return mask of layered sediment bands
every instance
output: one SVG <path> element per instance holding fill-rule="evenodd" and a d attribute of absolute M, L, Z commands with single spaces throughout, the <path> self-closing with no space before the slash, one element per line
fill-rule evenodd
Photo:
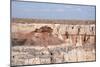
<path fill-rule="evenodd" d="M 52 28 L 53 30 L 53 34 L 65 34 L 63 33 L 68 32 L 68 34 L 82 34 L 95 35 L 95 24 L 93 24 L 81 25 L 83 24 L 79 25 L 80 24 L 73 25 L 69 24 L 71 25 L 65 24 L 50 24 L 40 23 L 42 24 L 38 23 L 33 23 L 29 24 L 25 23 L 27 24 L 17 23 L 12 23 L 12 29 L 13 31 L 11 32 L 27 32 L 25 33 L 33 31 L 40 28 L 40 27 L 47 26 Z"/>
<path fill-rule="evenodd" d="M 65 46 L 64 44 L 61 46 L 49 46 L 45 48 L 46 47 L 42 47 L 36 46 L 38 47 L 30 46 L 17 46 L 12 48 L 12 58 L 11 56 L 12 65 L 21 65 L 36 64 L 45 64 L 58 63 L 69 62 L 73 62 L 88 61 L 95 61 L 95 51 L 94 47 L 92 50 L 86 50 L 82 47 L 73 47 Z M 89 46 L 87 49 L 91 49 Z"/>
<path fill-rule="evenodd" d="M 95 22 L 91 23 L 93 21 L 88 21 L 87 23 L 83 24 L 84 23 L 80 24 L 78 21 L 77 24 L 65 23 L 32 23 L 21 23 L 23 22 L 17 23 L 12 23 L 12 28 L 11 26 L 12 32 L 11 31 L 12 36 L 12 40 L 11 57 L 12 65 L 21 65 L 38 64 L 48 64 L 55 63 L 72 62 L 89 61 L 94 61 L 96 60 L 95 57 L 96 38 L 95 31 Z"/>
<path fill-rule="evenodd" d="M 12 37 L 14 41 L 13 42 L 17 41 L 21 41 L 23 44 L 24 46 L 24 40 L 25 42 L 28 41 L 36 41 L 43 42 L 44 39 L 44 42 L 48 42 L 46 41 L 53 43 L 50 41 L 54 41 L 55 40 L 59 42 L 59 41 L 64 42 L 62 41 L 67 41 L 74 44 L 75 45 L 79 45 L 75 43 L 80 43 L 81 46 L 82 44 L 87 42 L 89 43 L 93 43 L 91 42 L 95 43 L 95 24 L 81 25 L 75 25 L 59 24 L 45 24 L 41 23 L 43 24 L 38 24 L 34 23 L 27 25 L 29 24 L 27 24 L 16 23 L 12 24 Z M 46 27 L 44 26 L 51 28 L 51 30 L 53 32 L 49 32 L 50 30 L 50 29 L 45 30 L 47 31 L 40 29 L 42 27 Z"/>

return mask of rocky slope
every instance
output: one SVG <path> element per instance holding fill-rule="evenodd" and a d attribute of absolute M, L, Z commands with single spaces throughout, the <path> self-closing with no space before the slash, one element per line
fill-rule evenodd
<path fill-rule="evenodd" d="M 71 22 L 67 21 L 66 22 L 68 23 L 65 23 L 65 21 L 58 23 L 52 20 L 52 23 L 40 23 L 38 20 L 39 23 L 12 23 L 12 28 L 11 26 L 12 32 L 11 31 L 12 36 L 11 39 L 12 44 L 11 53 L 11 59 L 12 65 L 21 65 L 38 64 L 46 64 L 57 63 L 72 62 L 89 61 L 95 61 L 95 52 L 96 40 L 95 26 L 95 22 L 91 23 L 91 21 L 87 21 L 87 23 L 85 22 L 81 24 L 80 23 L 78 20 L 77 23 L 71 24 Z M 53 22 L 55 22 L 54 24 Z"/>

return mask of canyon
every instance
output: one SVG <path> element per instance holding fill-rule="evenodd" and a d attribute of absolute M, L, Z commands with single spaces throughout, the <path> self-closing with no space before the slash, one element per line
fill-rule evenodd
<path fill-rule="evenodd" d="M 12 65 L 24 65 L 41 64 L 48 64 L 61 63 L 78 62 L 91 61 L 95 61 L 96 59 L 96 25 L 94 20 L 39 20 L 35 19 L 31 20 L 25 20 L 13 19 L 11 25 L 11 45 L 12 43 L 11 50 L 11 59 Z"/>

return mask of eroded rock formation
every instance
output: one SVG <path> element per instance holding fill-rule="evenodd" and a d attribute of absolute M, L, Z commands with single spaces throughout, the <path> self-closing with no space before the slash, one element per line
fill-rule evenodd
<path fill-rule="evenodd" d="M 96 40 L 95 29 L 95 24 L 64 24 L 58 23 L 60 24 L 54 23 L 56 24 L 48 23 L 50 24 L 42 23 L 29 23 L 31 24 L 26 23 L 22 24 L 23 23 L 12 23 L 12 49 L 11 56 L 12 65 L 21 65 L 38 64 L 48 64 L 55 63 L 72 62 L 89 61 L 95 61 L 95 49 L 96 43 L 95 38 Z"/>

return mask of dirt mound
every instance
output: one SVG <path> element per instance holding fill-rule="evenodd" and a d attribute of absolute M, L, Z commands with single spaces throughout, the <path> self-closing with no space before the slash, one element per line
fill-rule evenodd
<path fill-rule="evenodd" d="M 41 46 L 54 45 L 58 45 L 64 42 L 62 40 L 58 38 L 53 36 L 52 34 L 53 30 L 51 27 L 43 26 L 44 27 L 40 27 L 40 29 L 36 29 L 34 32 L 34 33 L 33 37 L 29 38 L 25 44 L 26 45 L 31 45 L 38 46 L 36 45 Z M 31 35 L 31 34 L 30 33 L 30 35 Z"/>
<path fill-rule="evenodd" d="M 18 36 L 16 40 L 14 37 L 12 40 L 13 45 L 29 45 L 38 46 L 42 46 L 55 45 L 59 45 L 63 43 L 65 41 L 63 41 L 57 37 L 55 37 L 52 35 L 53 29 L 51 27 L 43 26 L 44 27 L 40 27 L 40 28 L 30 32 L 26 34 L 24 38 L 23 39 L 19 37 Z M 19 35 L 22 36 L 24 35 Z"/>
<path fill-rule="evenodd" d="M 35 37 L 35 36 L 30 39 L 27 40 L 25 44 L 26 45 L 30 45 L 39 46 L 43 46 L 54 45 L 58 45 L 63 43 L 63 41 L 56 37 L 44 35 L 44 36 Z"/>

